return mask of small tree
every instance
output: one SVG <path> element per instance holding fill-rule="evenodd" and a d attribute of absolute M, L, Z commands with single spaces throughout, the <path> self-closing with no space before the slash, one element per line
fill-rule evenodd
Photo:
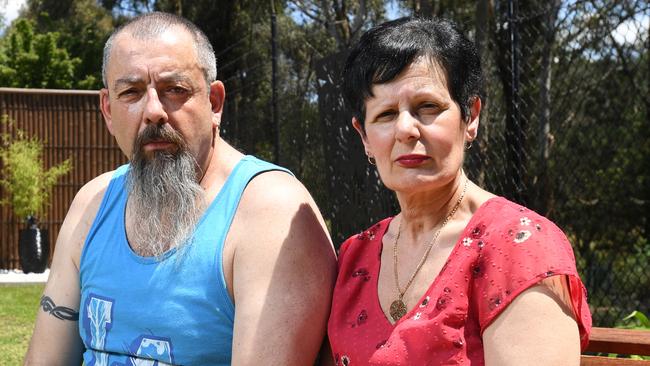
<path fill-rule="evenodd" d="M 9 133 L 5 133 L 1 136 L 0 157 L 3 163 L 1 185 L 5 188 L 8 198 L 4 198 L 0 203 L 5 204 L 10 204 L 16 216 L 29 222 L 40 215 L 49 204 L 49 199 L 52 189 L 58 178 L 71 171 L 71 160 L 69 159 L 45 171 L 42 157 L 43 149 L 42 142 L 35 137 L 28 138 L 22 130 L 16 129 L 14 137 Z M 13 127 L 7 116 L 2 116 L 2 124 Z"/>

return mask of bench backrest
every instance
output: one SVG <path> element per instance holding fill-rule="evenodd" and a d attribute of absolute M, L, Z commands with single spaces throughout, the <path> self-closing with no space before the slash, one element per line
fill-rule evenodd
<path fill-rule="evenodd" d="M 650 331 L 610 328 L 602 328 L 594 327 L 591 332 L 589 345 L 585 352 L 600 353 L 613 353 L 625 355 L 637 355 L 650 356 Z M 583 355 L 581 358 L 581 366 L 602 366 L 615 365 L 626 366 L 643 365 L 650 366 L 650 360 L 637 360 Z"/>

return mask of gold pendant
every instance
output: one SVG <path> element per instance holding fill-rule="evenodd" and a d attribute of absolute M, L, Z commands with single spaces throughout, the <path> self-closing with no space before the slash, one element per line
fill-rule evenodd
<path fill-rule="evenodd" d="M 391 303 L 390 309 L 389 311 L 392 318 L 395 322 L 396 322 L 405 315 L 407 311 L 405 303 L 400 299 L 397 299 Z"/>

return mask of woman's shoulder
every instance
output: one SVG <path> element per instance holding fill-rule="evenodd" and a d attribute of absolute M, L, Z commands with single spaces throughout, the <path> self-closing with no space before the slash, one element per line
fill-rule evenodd
<path fill-rule="evenodd" d="M 492 227 L 506 227 L 514 225 L 521 226 L 530 226 L 530 228 L 538 230 L 542 227 L 553 229 L 553 231 L 561 231 L 554 222 L 533 210 L 527 207 L 509 200 L 503 197 L 497 196 L 485 202 L 475 214 L 475 221 L 480 221 Z"/>
<path fill-rule="evenodd" d="M 500 253 L 517 253 L 522 250 L 529 254 L 538 250 L 546 253 L 547 257 L 554 253 L 561 249 L 562 257 L 573 260 L 573 252 L 570 244 L 565 234 L 555 223 L 544 216 L 525 206 L 516 203 L 502 197 L 496 197 L 485 202 L 475 214 L 470 233 L 485 234 L 484 238 L 493 245 L 486 245 L 482 254 L 486 255 L 494 249 Z"/>
<path fill-rule="evenodd" d="M 393 217 L 392 216 L 383 219 L 379 221 L 367 228 L 351 236 L 342 243 L 339 250 L 339 261 L 343 259 L 349 252 L 354 252 L 363 251 L 367 246 L 377 242 L 378 241 L 380 242 L 390 223 Z"/>

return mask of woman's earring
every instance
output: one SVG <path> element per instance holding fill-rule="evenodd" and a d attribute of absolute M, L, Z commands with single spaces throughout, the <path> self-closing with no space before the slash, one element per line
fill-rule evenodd
<path fill-rule="evenodd" d="M 375 158 L 370 155 L 370 153 L 366 152 L 368 162 L 372 165 L 376 165 L 376 163 Z"/>
<path fill-rule="evenodd" d="M 470 150 L 472 146 L 473 142 L 474 141 L 466 141 L 465 144 L 465 150 Z"/>

